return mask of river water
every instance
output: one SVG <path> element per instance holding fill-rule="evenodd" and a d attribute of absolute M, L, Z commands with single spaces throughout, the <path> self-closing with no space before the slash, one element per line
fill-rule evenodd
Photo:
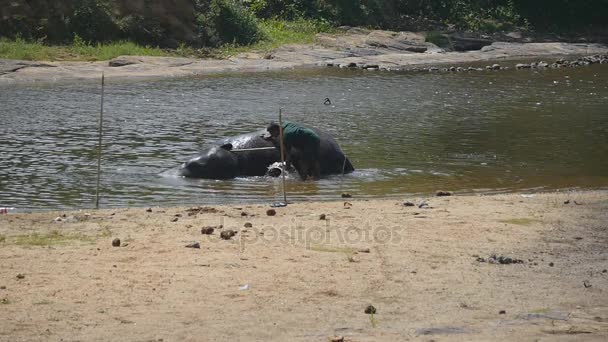
<path fill-rule="evenodd" d="M 288 196 L 293 200 L 336 199 L 343 192 L 349 192 L 356 198 L 396 196 L 400 198 L 441 189 L 463 192 L 490 192 L 533 191 L 569 188 L 595 188 L 608 186 L 608 64 L 587 67 L 541 71 L 519 70 L 460 73 L 384 73 L 342 70 L 315 70 L 214 76 L 151 81 L 109 80 L 106 85 L 104 150 L 102 162 L 101 207 L 112 207 L 255 202 L 272 202 L 281 198 L 279 180 L 262 177 L 223 181 L 183 179 L 174 174 L 178 166 L 217 139 L 262 128 L 277 116 L 279 106 L 287 119 L 325 129 L 334 135 L 352 161 L 357 171 L 347 176 L 334 176 L 315 182 L 301 182 L 292 178 L 287 181 Z M 25 209 L 91 208 L 95 201 L 97 125 L 101 86 L 90 82 L 0 87 L 0 205 Z M 326 97 L 331 99 L 332 105 L 323 105 Z"/>

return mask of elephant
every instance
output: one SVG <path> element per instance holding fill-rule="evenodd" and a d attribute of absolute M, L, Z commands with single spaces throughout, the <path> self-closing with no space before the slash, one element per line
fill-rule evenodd
<path fill-rule="evenodd" d="M 270 141 L 263 138 L 264 130 L 222 139 L 199 155 L 182 164 L 177 173 L 183 177 L 211 179 L 229 179 L 246 176 L 264 176 L 267 172 L 269 166 L 281 160 L 279 149 Z M 336 141 L 329 133 L 315 128 L 311 128 L 320 138 L 320 167 L 322 176 L 336 174 L 350 173 L 354 171 L 353 165 L 345 155 Z M 271 148 L 266 149 L 243 151 L 237 151 L 244 149 L 256 149 L 259 148 Z"/>

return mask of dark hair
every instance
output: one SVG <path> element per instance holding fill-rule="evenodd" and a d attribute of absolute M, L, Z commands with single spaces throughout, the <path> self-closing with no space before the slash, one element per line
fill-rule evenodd
<path fill-rule="evenodd" d="M 271 123 L 267 126 L 267 131 L 269 131 L 269 132 L 273 130 L 279 130 L 279 125 L 276 123 L 273 122 Z"/>

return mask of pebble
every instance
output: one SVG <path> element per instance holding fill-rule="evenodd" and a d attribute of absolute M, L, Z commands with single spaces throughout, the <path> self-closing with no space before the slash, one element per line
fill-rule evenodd
<path fill-rule="evenodd" d="M 276 214 L 276 210 L 274 209 L 268 209 L 266 212 L 267 216 L 275 216 Z"/>
<path fill-rule="evenodd" d="M 452 193 L 448 191 L 443 191 L 441 190 L 436 192 L 436 196 L 452 196 Z"/>
<path fill-rule="evenodd" d="M 225 240 L 229 240 L 234 236 L 236 235 L 236 232 L 232 230 L 221 231 L 220 237 Z"/>
<path fill-rule="evenodd" d="M 320 216 L 319 214 L 319 219 L 322 220 L 326 220 L 326 214 L 321 214 Z"/>
<path fill-rule="evenodd" d="M 344 342 L 344 337 L 342 336 L 335 336 L 330 339 L 331 342 Z"/>
<path fill-rule="evenodd" d="M 363 249 L 359 249 L 358 252 L 363 253 L 370 253 L 370 249 L 368 248 L 361 248 Z"/>
<path fill-rule="evenodd" d="M 503 315 L 506 314 L 506 310 L 501 310 L 500 309 L 499 314 Z"/>
<path fill-rule="evenodd" d="M 205 227 L 201 228 L 201 234 L 208 235 L 214 234 L 213 233 L 215 229 L 216 228 L 212 227 L 208 226 L 210 227 Z"/>
<path fill-rule="evenodd" d="M 249 228 L 253 227 L 252 223 L 248 222 L 247 221 L 244 225 L 245 228 Z"/>
<path fill-rule="evenodd" d="M 407 201 L 402 204 L 407 207 L 411 207 L 416 206 L 415 203 Z"/>
<path fill-rule="evenodd" d="M 376 308 L 372 305 L 368 305 L 365 309 L 364 313 L 367 314 L 375 314 L 377 312 Z"/>
<path fill-rule="evenodd" d="M 178 217 L 175 217 L 171 219 L 171 222 L 177 222 L 178 221 Z"/>
<path fill-rule="evenodd" d="M 112 246 L 115 247 L 120 247 L 121 243 L 121 240 L 118 238 L 116 238 L 112 240 Z"/>
<path fill-rule="evenodd" d="M 6 286 L 0 286 L 0 290 L 5 290 L 6 288 Z"/>
<path fill-rule="evenodd" d="M 19 279 L 24 279 L 25 277 L 25 275 L 21 274 L 17 274 L 16 278 Z"/>
<path fill-rule="evenodd" d="M 241 212 L 241 216 L 242 216 L 245 217 L 243 216 L 248 216 L 248 213 L 244 212 Z"/>
<path fill-rule="evenodd" d="M 147 212 L 149 213 L 152 212 L 152 208 L 147 208 L 146 211 Z"/>
<path fill-rule="evenodd" d="M 200 249 L 200 243 L 196 242 L 189 244 L 184 247 L 188 248 Z"/>
<path fill-rule="evenodd" d="M 348 193 L 342 193 L 341 196 L 343 198 L 352 198 L 352 195 Z"/>
<path fill-rule="evenodd" d="M 554 267 L 554 263 L 552 262 L 550 262 L 549 265 L 550 267 Z"/>

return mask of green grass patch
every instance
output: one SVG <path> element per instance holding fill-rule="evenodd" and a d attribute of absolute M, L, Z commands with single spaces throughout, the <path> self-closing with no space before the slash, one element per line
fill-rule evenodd
<path fill-rule="evenodd" d="M 11 59 L 37 61 L 88 61 L 109 60 L 122 55 L 151 56 L 178 56 L 191 54 L 194 50 L 186 49 L 180 49 L 169 51 L 157 48 L 141 46 L 131 42 L 124 41 L 106 44 L 101 44 L 91 45 L 76 39 L 72 45 L 51 46 L 38 42 L 32 42 L 19 39 L 14 40 L 0 39 L 0 58 Z"/>
<path fill-rule="evenodd" d="M 269 19 L 260 21 L 260 28 L 263 34 L 264 38 L 257 43 L 247 46 L 226 45 L 214 50 L 214 54 L 223 57 L 234 55 L 245 52 L 253 51 L 268 52 L 283 45 L 292 44 L 312 44 L 316 34 L 324 32 L 335 32 L 334 28 L 326 22 L 312 20 L 300 19 L 293 21 L 288 21 L 273 19 Z"/>
<path fill-rule="evenodd" d="M 57 231 L 53 231 L 45 234 L 36 233 L 28 235 L 20 235 L 14 237 L 14 244 L 21 246 L 43 246 L 62 245 L 74 242 L 92 243 L 96 238 L 96 237 L 79 234 L 64 234 Z"/>
<path fill-rule="evenodd" d="M 0 235 L 0 243 L 4 243 L 6 240 L 6 236 L 5 236 L 1 234 Z"/>
<path fill-rule="evenodd" d="M 516 225 L 527 226 L 529 226 L 536 223 L 541 223 L 544 221 L 540 220 L 531 218 L 511 218 L 513 219 L 509 219 L 499 220 L 499 222 Z"/>
<path fill-rule="evenodd" d="M 352 248 L 346 247 L 335 247 L 318 245 L 314 245 L 307 248 L 310 250 L 320 252 L 342 253 L 349 254 L 354 254 L 356 250 Z"/>
<path fill-rule="evenodd" d="M 39 41 L 29 41 L 19 38 L 12 40 L 0 38 L 0 58 L 35 61 L 99 61 L 110 60 L 116 57 L 128 55 L 133 56 L 195 57 L 216 57 L 223 58 L 244 52 L 253 51 L 267 52 L 285 44 L 312 44 L 316 34 L 322 32 L 333 32 L 333 28 L 327 23 L 320 21 L 300 19 L 295 21 L 273 20 L 260 20 L 260 27 L 264 38 L 258 42 L 251 45 L 241 46 L 234 44 L 229 44 L 213 49 L 206 48 L 198 49 L 182 45 L 176 49 L 163 49 L 155 47 L 143 46 L 127 41 L 121 41 L 109 43 L 89 44 L 77 36 L 71 45 L 47 45 Z"/>

